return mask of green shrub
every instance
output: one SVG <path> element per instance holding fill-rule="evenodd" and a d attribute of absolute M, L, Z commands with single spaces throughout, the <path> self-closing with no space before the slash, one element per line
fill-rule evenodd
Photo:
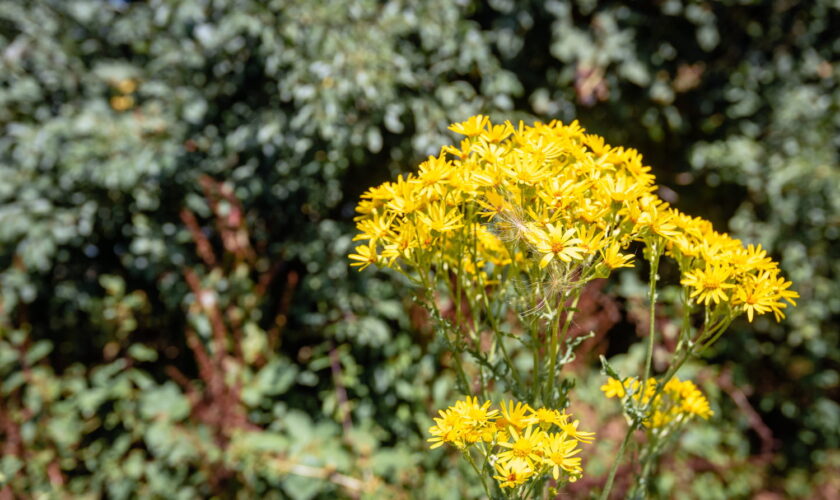
<path fill-rule="evenodd" d="M 611 142 L 639 147 L 680 206 L 723 224 L 731 216 L 733 233 L 771 248 L 802 293 L 801 304 L 779 328 L 756 321 L 763 335 L 732 335 L 721 342 L 715 358 L 732 371 L 737 385 L 752 385 L 751 402 L 779 441 L 770 487 L 808 497 L 808 476 L 838 448 L 837 301 L 837 78 L 836 7 L 829 1 L 772 3 L 679 1 L 639 4 L 585 0 L 537 2 L 276 1 L 162 1 L 36 0 L 0 2 L 0 388 L 0 486 L 25 496 L 51 492 L 112 496 L 219 495 L 336 496 L 364 486 L 374 495 L 467 496 L 449 456 L 422 451 L 431 408 L 445 406 L 453 383 L 417 313 L 390 280 L 348 272 L 345 257 L 351 246 L 353 206 L 359 192 L 417 163 L 452 139 L 444 127 L 480 111 L 502 119 L 576 119 Z M 757 435 L 736 405 L 724 405 L 728 435 Z M 624 351 L 633 325 L 622 321 L 611 337 L 610 354 Z M 612 291 L 632 306 L 632 285 Z M 703 482 L 726 483 L 720 471 Z"/>

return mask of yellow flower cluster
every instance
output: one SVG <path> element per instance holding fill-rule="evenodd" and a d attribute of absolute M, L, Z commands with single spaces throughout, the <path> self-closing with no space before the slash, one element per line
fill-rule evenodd
<path fill-rule="evenodd" d="M 628 395 L 635 403 L 651 407 L 650 417 L 643 424 L 649 428 L 663 428 L 673 423 L 677 425 L 686 422 L 696 415 L 706 420 L 714 414 L 709 406 L 709 402 L 691 380 L 681 381 L 675 377 L 669 380 L 664 386 L 661 391 L 657 391 L 658 383 L 654 378 L 650 378 L 644 388 L 644 394 L 639 379 L 629 377 L 621 382 L 612 377 L 600 388 L 608 398 L 618 398 L 622 399 Z M 656 398 L 651 405 L 651 399 Z"/>
<path fill-rule="evenodd" d="M 494 478 L 502 488 L 514 488 L 532 479 L 540 478 L 550 472 L 555 480 L 577 481 L 583 474 L 580 457 L 575 457 L 581 450 L 577 447 L 579 443 L 592 443 L 595 433 L 578 430 L 579 421 L 563 411 L 546 408 L 533 409 L 527 404 L 512 401 L 502 402 L 499 409 L 492 409 L 490 400 L 480 404 L 476 397 L 466 397 L 448 408 L 439 411 L 439 417 L 434 418 L 436 425 L 428 430 L 433 437 L 428 440 L 433 448 L 449 443 L 468 453 L 471 446 L 479 447 L 486 460 L 495 470 Z"/>
<path fill-rule="evenodd" d="M 449 128 L 467 137 L 457 146 L 447 146 L 420 165 L 418 171 L 366 191 L 358 205 L 356 241 L 363 241 L 349 257 L 361 270 L 373 264 L 397 269 L 405 273 L 446 268 L 464 273 L 485 284 L 501 279 L 507 266 L 515 265 L 519 273 L 548 268 L 548 275 L 577 276 L 576 286 L 622 267 L 633 267 L 633 255 L 625 253 L 630 243 L 637 240 L 676 259 L 682 272 L 682 282 L 695 303 L 720 309 L 732 316 L 745 312 L 751 322 L 754 315 L 772 312 L 779 321 L 788 302 L 794 306 L 797 293 L 789 289 L 792 284 L 779 275 L 779 267 L 760 246 L 743 246 L 740 241 L 713 230 L 711 222 L 682 214 L 656 195 L 655 179 L 636 150 L 609 146 L 601 136 L 586 133 L 576 122 L 566 125 L 556 121 L 532 125 L 494 124 L 481 114 Z"/>

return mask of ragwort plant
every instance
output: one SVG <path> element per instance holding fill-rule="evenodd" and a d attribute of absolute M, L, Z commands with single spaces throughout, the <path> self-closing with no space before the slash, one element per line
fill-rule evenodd
<path fill-rule="evenodd" d="M 600 498 L 608 498 L 617 468 L 636 430 L 645 429 L 647 438 L 640 453 L 641 469 L 637 477 L 636 495 L 644 495 L 651 470 L 670 437 L 696 415 L 706 420 L 712 413 L 707 400 L 691 381 L 679 381 L 674 375 L 687 360 L 704 352 L 741 313 L 751 321 L 756 315 L 772 313 L 779 321 L 798 295 L 760 246 L 746 245 L 714 229 L 709 221 L 683 214 L 656 196 L 655 179 L 635 149 L 608 146 L 602 137 L 586 133 L 578 123 L 493 124 L 481 114 L 449 128 L 465 137 L 458 146 L 447 146 L 419 166 L 419 171 L 369 189 L 358 204 L 357 240 L 362 242 L 349 257 L 360 270 L 372 265 L 394 269 L 420 288 L 419 302 L 428 308 L 442 339 L 450 349 L 460 388 L 467 398 L 442 411 L 430 430 L 432 447 L 448 444 L 460 449 L 478 475 L 488 497 L 518 498 L 547 495 L 584 474 L 576 445 L 593 441 L 594 434 L 578 430 L 578 421 L 566 412 L 571 381 L 560 378 L 562 367 L 574 358 L 574 350 L 586 337 L 572 338 L 568 335 L 583 288 L 594 279 L 608 278 L 617 269 L 636 266 L 637 259 L 630 248 L 640 248 L 649 268 L 649 301 L 650 323 L 645 362 L 638 377 L 622 377 L 602 358 L 608 380 L 602 388 L 607 396 L 620 398 L 629 426 Z M 659 265 L 663 255 L 676 261 L 682 284 L 679 340 L 666 372 L 655 379 L 651 373 Z M 493 396 L 507 393 L 517 399 L 492 409 Z"/>

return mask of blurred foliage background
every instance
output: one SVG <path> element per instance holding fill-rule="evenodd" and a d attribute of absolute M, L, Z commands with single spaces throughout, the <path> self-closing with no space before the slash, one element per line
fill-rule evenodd
<path fill-rule="evenodd" d="M 31 0 L 0 3 L 0 498 L 197 498 L 461 498 L 479 494 L 455 456 L 424 446 L 431 414 L 456 396 L 447 358 L 404 285 L 384 272 L 349 273 L 353 209 L 361 191 L 410 168 L 454 139 L 445 127 L 480 111 L 498 120 L 577 120 L 609 142 L 640 149 L 660 180 L 662 198 L 772 252 L 803 297 L 786 322 L 739 323 L 718 343 L 707 367 L 689 367 L 715 402 L 715 423 L 693 429 L 660 473 L 657 488 L 669 498 L 836 498 L 840 489 L 840 103 L 840 5 L 834 0 L 613 1 L 327 0 Z M 598 490 L 624 424 L 602 401 L 595 353 L 607 353 L 619 364 L 637 359 L 643 286 L 631 274 L 592 292 L 580 330 L 599 330 L 577 364 L 576 413 L 588 413 L 601 438 L 571 496 L 585 499 Z M 663 315 L 661 356 L 666 353 L 669 324 Z M 620 469 L 616 498 L 632 469 Z"/>

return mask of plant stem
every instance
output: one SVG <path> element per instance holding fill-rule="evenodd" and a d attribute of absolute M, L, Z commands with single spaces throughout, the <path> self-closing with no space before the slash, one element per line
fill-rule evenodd
<path fill-rule="evenodd" d="M 649 332 L 647 348 L 645 371 L 642 381 L 641 390 L 640 394 L 644 397 L 647 382 L 650 376 L 651 370 L 655 332 L 655 318 L 656 288 L 658 267 L 660 256 L 658 245 L 654 244 L 652 248 L 650 276 L 649 297 Z"/>
<path fill-rule="evenodd" d="M 435 290 L 432 286 L 425 272 L 421 272 L 420 274 L 423 285 L 430 295 L 430 302 L 436 316 L 436 320 L 443 331 L 444 336 L 449 340 L 449 330 L 446 326 L 446 322 L 441 313 L 438 307 L 434 296 Z M 472 391 L 465 374 L 460 356 L 460 352 L 453 352 L 452 354 L 455 359 L 458 377 L 466 396 L 472 396 Z"/>
<path fill-rule="evenodd" d="M 546 402 L 547 405 L 552 406 L 556 403 L 553 398 L 554 383 L 556 378 L 556 363 L 560 348 L 565 344 L 566 338 L 576 310 L 581 294 L 581 290 L 577 290 L 571 305 L 566 314 L 566 320 L 562 330 L 558 335 L 558 329 L 561 319 L 560 311 L 557 312 L 557 319 L 553 326 L 551 342 L 550 363 L 549 371 L 548 388 L 546 395 L 551 400 Z M 559 341 L 558 346 L 558 337 L 561 337 Z"/>
<path fill-rule="evenodd" d="M 486 483 L 484 476 L 479 469 L 476 464 L 469 451 L 465 449 L 464 453 L 468 461 L 478 476 L 480 480 L 488 499 L 492 499 L 492 496 Z"/>
<path fill-rule="evenodd" d="M 547 389 L 543 395 L 543 405 L 550 406 L 553 399 L 553 394 L 557 356 L 558 346 L 559 326 L 561 319 L 561 314 L 560 310 L 555 310 L 554 312 L 556 316 L 552 322 L 551 334 L 549 349 L 549 354 L 550 358 L 547 381 Z"/>
<path fill-rule="evenodd" d="M 562 330 L 560 342 L 561 346 L 565 344 L 566 338 L 575 314 L 578 303 L 582 293 L 582 288 L 575 292 L 575 296 L 567 314 L 566 321 Z"/>
<path fill-rule="evenodd" d="M 600 496 L 600 500 L 608 500 L 614 481 L 617 470 L 620 463 L 631 438 L 636 429 L 638 428 L 639 422 L 633 422 L 627 432 L 622 442 L 615 460 L 610 471 L 607 482 Z"/>

